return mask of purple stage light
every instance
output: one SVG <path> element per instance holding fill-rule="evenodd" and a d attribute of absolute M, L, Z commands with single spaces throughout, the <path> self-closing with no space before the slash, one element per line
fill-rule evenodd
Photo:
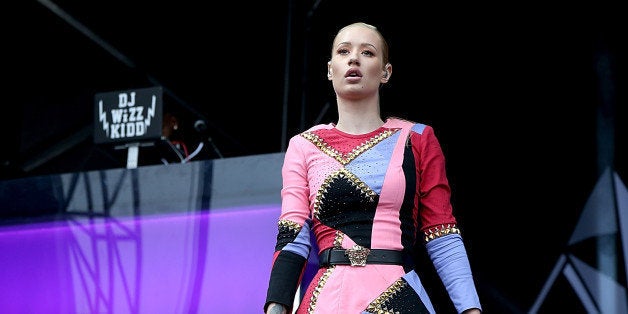
<path fill-rule="evenodd" d="M 5 227 L 0 228 L 0 308 L 8 313 L 251 313 L 262 311 L 277 231 L 276 222 L 280 210 L 279 205 L 235 208 L 178 214 L 137 217 L 97 218 L 73 217 L 67 220 Z"/>

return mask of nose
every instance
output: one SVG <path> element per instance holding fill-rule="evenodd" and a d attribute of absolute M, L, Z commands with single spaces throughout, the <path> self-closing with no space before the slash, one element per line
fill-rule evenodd
<path fill-rule="evenodd" d="M 358 65 L 360 64 L 359 61 L 358 57 L 356 55 L 352 55 L 349 59 L 349 65 Z"/>

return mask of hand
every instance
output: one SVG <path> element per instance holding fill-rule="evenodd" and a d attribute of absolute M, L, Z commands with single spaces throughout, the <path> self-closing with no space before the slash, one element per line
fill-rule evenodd
<path fill-rule="evenodd" d="M 287 314 L 287 310 L 283 305 L 276 303 L 270 303 L 267 308 L 266 313 L 267 314 Z"/>
<path fill-rule="evenodd" d="M 479 309 L 475 308 L 471 309 L 469 309 L 462 312 L 464 314 L 481 314 L 481 311 Z"/>

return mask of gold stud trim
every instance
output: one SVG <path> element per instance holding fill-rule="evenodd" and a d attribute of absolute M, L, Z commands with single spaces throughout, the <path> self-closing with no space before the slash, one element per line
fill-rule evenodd
<path fill-rule="evenodd" d="M 445 235 L 452 234 L 461 234 L 460 230 L 457 228 L 455 224 L 447 224 L 446 226 L 444 225 L 438 226 L 433 228 L 429 228 L 428 230 L 424 232 L 425 234 L 425 241 L 426 243 L 430 241 Z"/>
<path fill-rule="evenodd" d="M 312 293 L 309 304 L 307 312 L 311 314 L 314 313 L 318 299 L 318 297 L 320 293 L 325 285 L 327 280 L 335 268 L 335 266 L 330 266 L 324 273 L 320 278 L 317 284 Z"/>
<path fill-rule="evenodd" d="M 342 232 L 338 230 L 337 230 L 335 234 L 333 245 L 334 248 L 342 248 L 342 244 L 345 234 Z"/>
<path fill-rule="evenodd" d="M 343 165 L 346 165 L 356 158 L 361 154 L 398 131 L 400 129 L 387 129 L 375 135 L 356 147 L 350 152 L 344 155 L 337 150 L 333 148 L 320 137 L 312 132 L 305 132 L 301 133 L 301 136 L 313 143 L 318 148 L 326 154 L 335 159 Z"/>
<path fill-rule="evenodd" d="M 408 286 L 407 282 L 401 278 L 395 281 L 390 287 L 383 292 L 374 300 L 367 306 L 366 311 L 370 313 L 385 314 L 396 314 L 400 313 L 400 312 L 388 307 L 388 301 L 394 297 L 398 293 Z"/>
<path fill-rule="evenodd" d="M 284 219 L 282 219 L 278 221 L 278 228 L 281 232 L 281 230 L 285 230 L 289 231 L 294 234 L 298 234 L 300 231 L 302 227 L 297 223 L 296 222 Z"/>

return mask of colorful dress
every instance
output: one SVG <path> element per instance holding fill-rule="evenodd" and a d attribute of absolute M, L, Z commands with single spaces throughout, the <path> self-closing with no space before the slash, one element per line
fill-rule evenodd
<path fill-rule="evenodd" d="M 353 135 L 338 131 L 333 123 L 318 125 L 291 138 L 283 164 L 282 210 L 279 218 L 277 240 L 266 301 L 280 303 L 291 308 L 305 269 L 312 245 L 310 234 L 314 235 L 318 254 L 328 249 L 363 250 L 390 250 L 400 252 L 406 257 L 413 256 L 416 243 L 425 244 L 430 257 L 457 310 L 480 307 L 468 261 L 450 201 L 450 187 L 446 176 L 444 155 L 432 128 L 427 125 L 390 117 L 381 128 L 367 134 Z M 434 308 L 418 276 L 411 258 L 404 258 L 404 263 L 386 264 L 357 262 L 361 265 L 325 265 L 318 269 L 305 292 L 298 308 L 298 313 L 435 313 Z"/>

